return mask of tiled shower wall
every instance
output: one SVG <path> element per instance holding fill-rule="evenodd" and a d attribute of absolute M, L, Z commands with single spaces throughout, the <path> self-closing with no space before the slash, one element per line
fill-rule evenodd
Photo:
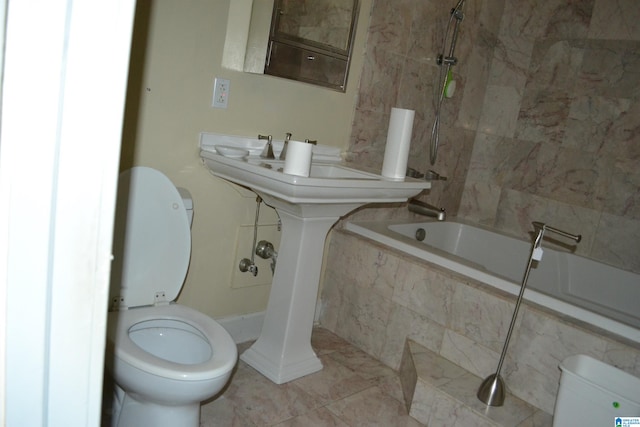
<path fill-rule="evenodd" d="M 531 220 L 537 220 L 584 235 L 577 253 L 640 273 L 640 72 L 640 9 L 636 0 L 585 0 L 569 2 L 565 0 L 467 0 L 456 55 L 461 62 L 453 69 L 458 88 L 452 99 L 445 100 L 442 119 L 441 148 L 436 165 L 428 165 L 428 148 L 433 117 L 433 88 L 439 68 L 435 64 L 448 14 L 455 3 L 435 0 L 374 1 L 366 57 L 348 159 L 362 165 L 381 168 L 390 109 L 395 106 L 417 110 L 409 166 L 422 171 L 432 168 L 450 179 L 433 183 L 433 190 L 423 198 L 465 218 L 523 238 L 531 231 Z"/>

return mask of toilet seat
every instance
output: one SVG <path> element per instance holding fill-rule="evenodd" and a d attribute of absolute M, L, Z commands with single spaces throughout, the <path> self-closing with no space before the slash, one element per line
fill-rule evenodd
<path fill-rule="evenodd" d="M 182 197 L 172 182 L 160 171 L 146 167 L 135 167 L 121 173 L 118 184 L 118 196 L 114 227 L 114 241 L 113 245 L 114 257 L 110 290 L 110 300 L 116 309 L 166 303 L 175 299 L 182 287 L 188 269 L 191 251 L 191 230 Z"/>
<path fill-rule="evenodd" d="M 188 307 L 176 304 L 160 306 L 142 307 L 129 310 L 109 313 L 107 338 L 116 358 L 142 371 L 165 378 L 186 381 L 196 381 L 207 380 L 228 374 L 235 364 L 237 353 L 235 344 L 224 328 L 212 319 L 201 313 Z M 129 336 L 129 330 L 135 325 L 141 322 L 159 319 L 183 322 L 193 327 L 205 336 L 212 348 L 212 355 L 206 362 L 195 364 L 184 364 L 172 362 L 154 355 L 142 349 Z"/>

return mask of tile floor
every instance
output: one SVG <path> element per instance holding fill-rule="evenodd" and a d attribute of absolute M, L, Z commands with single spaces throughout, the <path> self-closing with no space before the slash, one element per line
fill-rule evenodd
<path fill-rule="evenodd" d="M 201 426 L 212 427 L 242 427 L 265 426 L 292 427 L 335 426 L 347 427 L 366 426 L 404 427 L 423 426 L 407 414 L 397 373 L 327 330 L 315 327 L 312 337 L 312 345 L 324 366 L 324 370 L 281 385 L 276 385 L 240 360 L 231 380 L 221 396 L 203 404 L 201 414 Z M 247 348 L 249 344 L 240 344 L 239 353 Z"/>

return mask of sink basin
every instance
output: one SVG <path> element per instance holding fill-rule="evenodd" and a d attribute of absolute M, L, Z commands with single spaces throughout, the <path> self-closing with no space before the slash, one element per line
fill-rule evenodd
<path fill-rule="evenodd" d="M 309 178 L 282 173 L 284 162 L 276 160 L 267 160 L 252 156 L 245 158 L 226 157 L 210 150 L 201 150 L 201 156 L 212 174 L 233 182 L 250 188 L 257 192 L 264 193 L 291 203 L 320 204 L 325 203 L 339 203 L 347 201 L 351 203 L 365 203 L 402 202 L 431 186 L 428 181 L 408 178 L 404 181 L 386 179 L 378 174 L 352 168 L 338 162 L 313 162 Z"/>
<path fill-rule="evenodd" d="M 322 369 L 322 364 L 310 345 L 326 235 L 340 217 L 367 203 L 403 202 L 431 186 L 429 181 L 407 178 L 403 181 L 386 179 L 377 173 L 351 168 L 341 163 L 338 149 L 322 146 L 313 146 L 313 159 L 309 178 L 282 173 L 284 161 L 260 159 L 265 142 L 254 139 L 212 134 L 201 134 L 201 157 L 212 174 L 233 183 L 250 188 L 260 196 L 266 204 L 276 209 L 282 223 L 282 232 L 277 262 L 261 334 L 257 341 L 241 355 L 241 359 L 278 385 Z M 277 156 L 284 142 L 273 141 L 273 147 Z M 221 152 L 231 153 L 226 156 L 216 151 L 215 144 L 226 146 Z"/>

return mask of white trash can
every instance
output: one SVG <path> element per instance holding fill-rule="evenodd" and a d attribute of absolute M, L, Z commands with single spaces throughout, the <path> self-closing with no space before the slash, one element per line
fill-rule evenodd
<path fill-rule="evenodd" d="M 640 379 L 621 370 L 585 355 L 577 355 L 566 358 L 560 365 L 561 375 L 559 390 L 556 401 L 553 423 L 554 427 L 578 426 L 583 427 L 616 427 L 615 419 L 619 417 L 640 417 Z"/>

